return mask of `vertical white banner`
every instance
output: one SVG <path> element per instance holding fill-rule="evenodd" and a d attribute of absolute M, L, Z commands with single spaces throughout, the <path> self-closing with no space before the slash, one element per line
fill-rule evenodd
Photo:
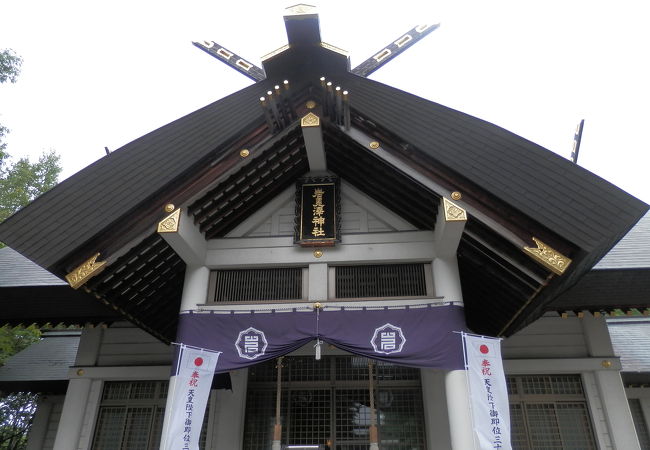
<path fill-rule="evenodd" d="M 171 377 L 169 395 L 167 406 L 171 410 L 165 413 L 169 422 L 163 431 L 160 450 L 197 450 L 202 426 L 215 368 L 221 352 L 216 352 L 188 347 L 181 344 L 175 374 Z"/>
<path fill-rule="evenodd" d="M 501 354 L 499 339 L 463 334 L 467 360 L 468 383 L 475 437 L 478 446 L 481 450 L 496 449 L 511 450 L 509 406 L 506 383 Z"/>

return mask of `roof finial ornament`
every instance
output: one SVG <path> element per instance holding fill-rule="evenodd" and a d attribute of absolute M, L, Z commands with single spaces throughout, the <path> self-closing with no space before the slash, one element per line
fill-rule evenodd
<path fill-rule="evenodd" d="M 290 49 L 317 48 L 324 48 L 341 54 L 345 57 L 344 64 L 344 69 L 362 77 L 366 77 L 390 61 L 434 30 L 438 28 L 440 24 L 430 25 L 418 25 L 399 37 L 355 68 L 350 70 L 348 53 L 321 41 L 319 18 L 316 6 L 300 3 L 287 8 L 284 17 L 288 40 L 288 44 L 263 57 L 263 68 L 257 66 L 242 57 L 212 41 L 207 40 L 192 43 L 197 47 L 255 81 L 262 81 L 267 79 L 267 73 L 270 69 L 269 61 L 276 56 Z M 268 76 L 273 78 L 273 72 Z"/>
<path fill-rule="evenodd" d="M 362 77 L 366 77 L 383 66 L 388 62 L 393 59 L 407 49 L 440 26 L 438 23 L 434 25 L 418 25 L 394 41 L 354 68 L 351 72 Z"/>
<path fill-rule="evenodd" d="M 225 48 L 213 41 L 204 40 L 200 42 L 193 42 L 193 45 L 202 50 L 251 79 L 255 81 L 261 81 L 267 78 L 263 69 L 247 61 L 248 60 Z"/>

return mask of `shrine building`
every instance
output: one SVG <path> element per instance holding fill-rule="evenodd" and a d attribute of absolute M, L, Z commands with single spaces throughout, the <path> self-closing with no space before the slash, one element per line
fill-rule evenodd
<path fill-rule="evenodd" d="M 172 420 L 170 378 L 177 342 L 219 352 L 198 447 L 207 450 L 317 449 L 458 450 L 476 449 L 460 332 L 500 338 L 508 392 L 512 449 L 642 449 L 650 418 L 650 397 L 639 387 L 650 379 L 625 373 L 607 327 L 610 312 L 647 313 L 650 303 L 650 261 L 644 249 L 650 240 L 650 223 L 646 204 L 567 159 L 491 123 L 366 78 L 436 28 L 418 25 L 354 69 L 346 52 L 321 40 L 319 18 L 313 6 L 296 5 L 285 12 L 288 44 L 264 57 L 260 68 L 213 41 L 195 42 L 196 47 L 255 81 L 252 85 L 157 129 L 116 150 L 66 180 L 0 224 L 0 240 L 11 247 L 0 252 L 7 269 L 0 277 L 0 324 L 61 323 L 81 325 L 81 332 L 52 333 L 14 359 L 11 377 L 0 369 L 0 389 L 43 391 L 28 444 L 30 450 L 158 449 L 164 427 Z M 22 378 L 25 363 L 42 370 Z M 629 336 L 617 318 L 615 336 Z"/>

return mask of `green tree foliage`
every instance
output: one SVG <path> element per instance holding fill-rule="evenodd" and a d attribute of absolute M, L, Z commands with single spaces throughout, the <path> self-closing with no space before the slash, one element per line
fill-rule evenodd
<path fill-rule="evenodd" d="M 37 163 L 32 163 L 26 158 L 22 158 L 13 164 L 4 164 L 0 159 L 0 223 L 23 206 L 32 201 L 37 197 L 56 185 L 61 168 L 59 162 L 60 158 L 55 152 L 51 151 L 41 155 Z"/>
<path fill-rule="evenodd" d="M 31 393 L 19 392 L 3 397 L 0 401 L 0 450 L 22 450 L 26 448 L 27 442 L 27 434 L 31 426 L 37 405 L 37 395 Z"/>
<path fill-rule="evenodd" d="M 32 163 L 25 157 L 12 164 L 4 139 L 9 130 L 0 124 L 0 222 L 29 202 L 55 185 L 61 169 L 58 155 L 51 151 L 42 155 L 37 163 Z M 25 450 L 27 442 L 27 435 L 32 422 L 37 403 L 37 394 L 28 392 L 8 393 L 0 393 L 0 450 Z M 0 328 L 0 367 L 7 359 L 40 339 L 40 330 L 33 325 L 28 327 L 9 327 L 5 326 Z M 0 85 L 7 82 L 15 83 L 20 72 L 22 59 L 9 49 L 0 50 Z"/>
<path fill-rule="evenodd" d="M 37 163 L 31 163 L 26 157 L 12 163 L 10 156 L 7 152 L 4 140 L 9 130 L 0 124 L 0 223 L 18 210 L 55 185 L 61 170 L 58 155 L 52 151 L 42 154 Z M 15 83 L 19 74 L 22 63 L 22 59 L 11 49 L 0 50 L 0 84 L 8 82 Z"/>
<path fill-rule="evenodd" d="M 8 82 L 15 83 L 20 73 L 22 62 L 22 58 L 16 55 L 12 49 L 0 50 L 0 84 Z M 2 168 L 2 164 L 8 156 L 5 152 L 6 150 L 6 143 L 3 142 L 4 138 L 9 131 L 8 129 L 0 124 L 0 169 Z"/>
<path fill-rule="evenodd" d="M 12 83 L 15 83 L 20 73 L 23 60 L 11 49 L 0 50 L 0 84 L 8 81 Z"/>
<path fill-rule="evenodd" d="M 6 394 L 0 392 L 0 450 L 22 450 L 26 448 L 27 434 L 31 426 L 37 403 L 38 394 L 27 392 L 10 393 Z M 4 326 L 0 328 L 0 366 L 2 366 L 9 357 L 23 350 L 40 339 L 41 331 L 34 325 L 27 327 L 12 327 Z"/>
<path fill-rule="evenodd" d="M 40 339 L 41 333 L 38 327 L 31 325 L 27 327 L 17 326 L 19 327 L 11 327 L 4 325 L 6 326 L 0 327 L 0 366 L 4 365 L 5 361 L 10 357 L 26 348 Z"/>

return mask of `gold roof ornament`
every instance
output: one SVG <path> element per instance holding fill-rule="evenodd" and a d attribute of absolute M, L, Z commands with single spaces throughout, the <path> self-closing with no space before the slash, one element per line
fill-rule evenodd
<path fill-rule="evenodd" d="M 562 275 L 566 270 L 573 260 L 563 255 L 535 237 L 531 237 L 537 246 L 537 248 L 525 247 L 522 249 L 534 258 L 533 259 L 553 272 L 558 275 Z"/>
<path fill-rule="evenodd" d="M 158 233 L 173 233 L 178 232 L 179 225 L 180 219 L 180 213 L 182 209 L 178 208 L 169 215 L 159 222 L 157 229 Z"/>
<path fill-rule="evenodd" d="M 301 118 L 301 127 L 319 127 L 320 125 L 320 120 L 318 116 L 311 112 Z"/>
<path fill-rule="evenodd" d="M 466 210 L 465 210 L 449 200 L 443 196 L 443 202 L 445 214 L 445 221 L 449 222 L 458 221 L 467 221 L 467 214 Z"/>
<path fill-rule="evenodd" d="M 81 286 L 88 280 L 103 270 L 106 264 L 106 261 L 96 261 L 100 254 L 101 253 L 97 253 L 74 269 L 74 270 L 65 276 L 66 280 L 73 289 L 77 289 Z"/>

